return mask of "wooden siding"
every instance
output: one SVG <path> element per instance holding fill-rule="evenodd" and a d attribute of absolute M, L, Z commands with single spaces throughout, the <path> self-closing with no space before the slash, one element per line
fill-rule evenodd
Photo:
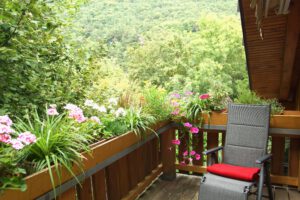
<path fill-rule="evenodd" d="M 264 19 L 262 27 L 263 33 L 263 39 L 261 39 L 256 23 L 255 10 L 250 8 L 250 0 L 239 0 L 240 5 L 242 24 L 247 61 L 247 65 L 249 77 L 250 87 L 260 95 L 266 98 L 277 98 L 284 101 L 293 102 L 292 107 L 296 107 L 295 98 L 296 100 L 297 87 L 300 75 L 300 50 L 299 33 L 292 41 L 296 41 L 295 49 L 292 53 L 287 51 L 291 49 L 290 45 L 294 43 L 289 40 L 296 30 L 290 28 L 293 26 L 287 24 L 298 23 L 294 16 L 291 20 L 291 13 L 288 15 L 276 15 L 274 11 L 270 11 L 269 16 Z M 291 12 L 294 12 L 295 1 L 292 1 L 291 6 Z M 290 61 L 289 59 L 294 59 L 294 61 Z M 290 55 L 294 53 L 294 57 Z"/>

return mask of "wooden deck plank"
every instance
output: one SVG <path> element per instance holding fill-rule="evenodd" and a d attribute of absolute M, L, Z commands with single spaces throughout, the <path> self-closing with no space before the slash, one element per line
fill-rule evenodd
<path fill-rule="evenodd" d="M 198 194 L 200 182 L 200 176 L 196 176 L 183 174 L 177 174 L 176 180 L 171 182 L 158 179 L 138 200 L 154 200 L 152 199 L 159 200 L 198 200 Z M 296 200 L 300 199 L 300 193 L 295 188 L 287 190 L 288 189 L 276 187 L 275 192 L 275 199 L 286 200 Z M 256 200 L 256 195 L 251 195 L 248 200 Z M 265 188 L 263 193 L 267 194 L 267 190 Z M 291 199 L 287 198 L 289 193 L 290 198 Z M 267 198 L 262 198 L 265 199 Z"/>

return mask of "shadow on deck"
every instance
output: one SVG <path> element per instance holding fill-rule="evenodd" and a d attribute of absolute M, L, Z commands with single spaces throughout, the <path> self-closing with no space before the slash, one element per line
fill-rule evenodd
<path fill-rule="evenodd" d="M 177 179 L 171 182 L 158 179 L 140 196 L 139 200 L 198 200 L 198 196 L 200 181 L 200 176 L 195 176 L 189 175 L 177 174 Z M 275 187 L 275 200 L 300 200 L 300 192 L 293 188 L 288 188 L 290 189 L 279 187 Z M 249 200 L 255 199 L 256 195 L 250 195 Z"/>

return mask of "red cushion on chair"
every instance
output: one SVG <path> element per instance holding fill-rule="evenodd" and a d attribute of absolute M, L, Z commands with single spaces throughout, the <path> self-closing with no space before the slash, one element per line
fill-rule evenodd
<path fill-rule="evenodd" d="M 235 179 L 246 181 L 252 181 L 257 177 L 260 170 L 259 168 L 245 167 L 237 166 L 226 164 L 213 164 L 213 165 L 208 167 L 207 170 L 208 172 L 222 176 L 230 178 Z"/>

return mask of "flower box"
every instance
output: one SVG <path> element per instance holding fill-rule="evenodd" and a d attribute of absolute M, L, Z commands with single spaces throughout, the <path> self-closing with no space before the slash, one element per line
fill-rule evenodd
<path fill-rule="evenodd" d="M 103 140 L 95 143 L 91 145 L 91 152 L 81 154 L 84 158 L 83 161 L 82 170 L 75 165 L 73 169 L 74 174 L 79 175 L 88 170 L 94 167 L 98 164 L 123 151 L 133 145 L 143 140 L 140 136 L 132 132 L 127 133 L 107 140 Z M 15 190 L 8 190 L 4 191 L 4 193 L 0 195 L 0 199 L 3 200 L 21 199 L 28 200 L 34 199 L 52 190 L 52 186 L 50 181 L 48 169 L 45 169 L 41 171 L 28 176 L 25 179 L 27 186 L 27 191 L 23 192 Z M 64 183 L 69 180 L 73 178 L 67 171 L 64 167 L 62 170 L 61 183 Z M 152 127 L 153 130 L 157 130 L 162 127 L 167 125 L 171 122 L 168 121 L 159 123 Z M 54 169 L 52 171 L 56 185 L 58 187 L 58 177 Z M 145 135 L 147 137 L 154 134 L 149 132 Z"/>
<path fill-rule="evenodd" d="M 284 111 L 284 113 L 280 115 L 272 115 L 270 119 L 270 128 L 275 128 L 294 129 L 300 129 L 300 111 Z M 204 122 L 204 124 L 211 125 L 226 125 L 227 123 L 227 113 L 223 112 L 213 112 L 209 115 L 207 114 L 203 114 Z"/>

